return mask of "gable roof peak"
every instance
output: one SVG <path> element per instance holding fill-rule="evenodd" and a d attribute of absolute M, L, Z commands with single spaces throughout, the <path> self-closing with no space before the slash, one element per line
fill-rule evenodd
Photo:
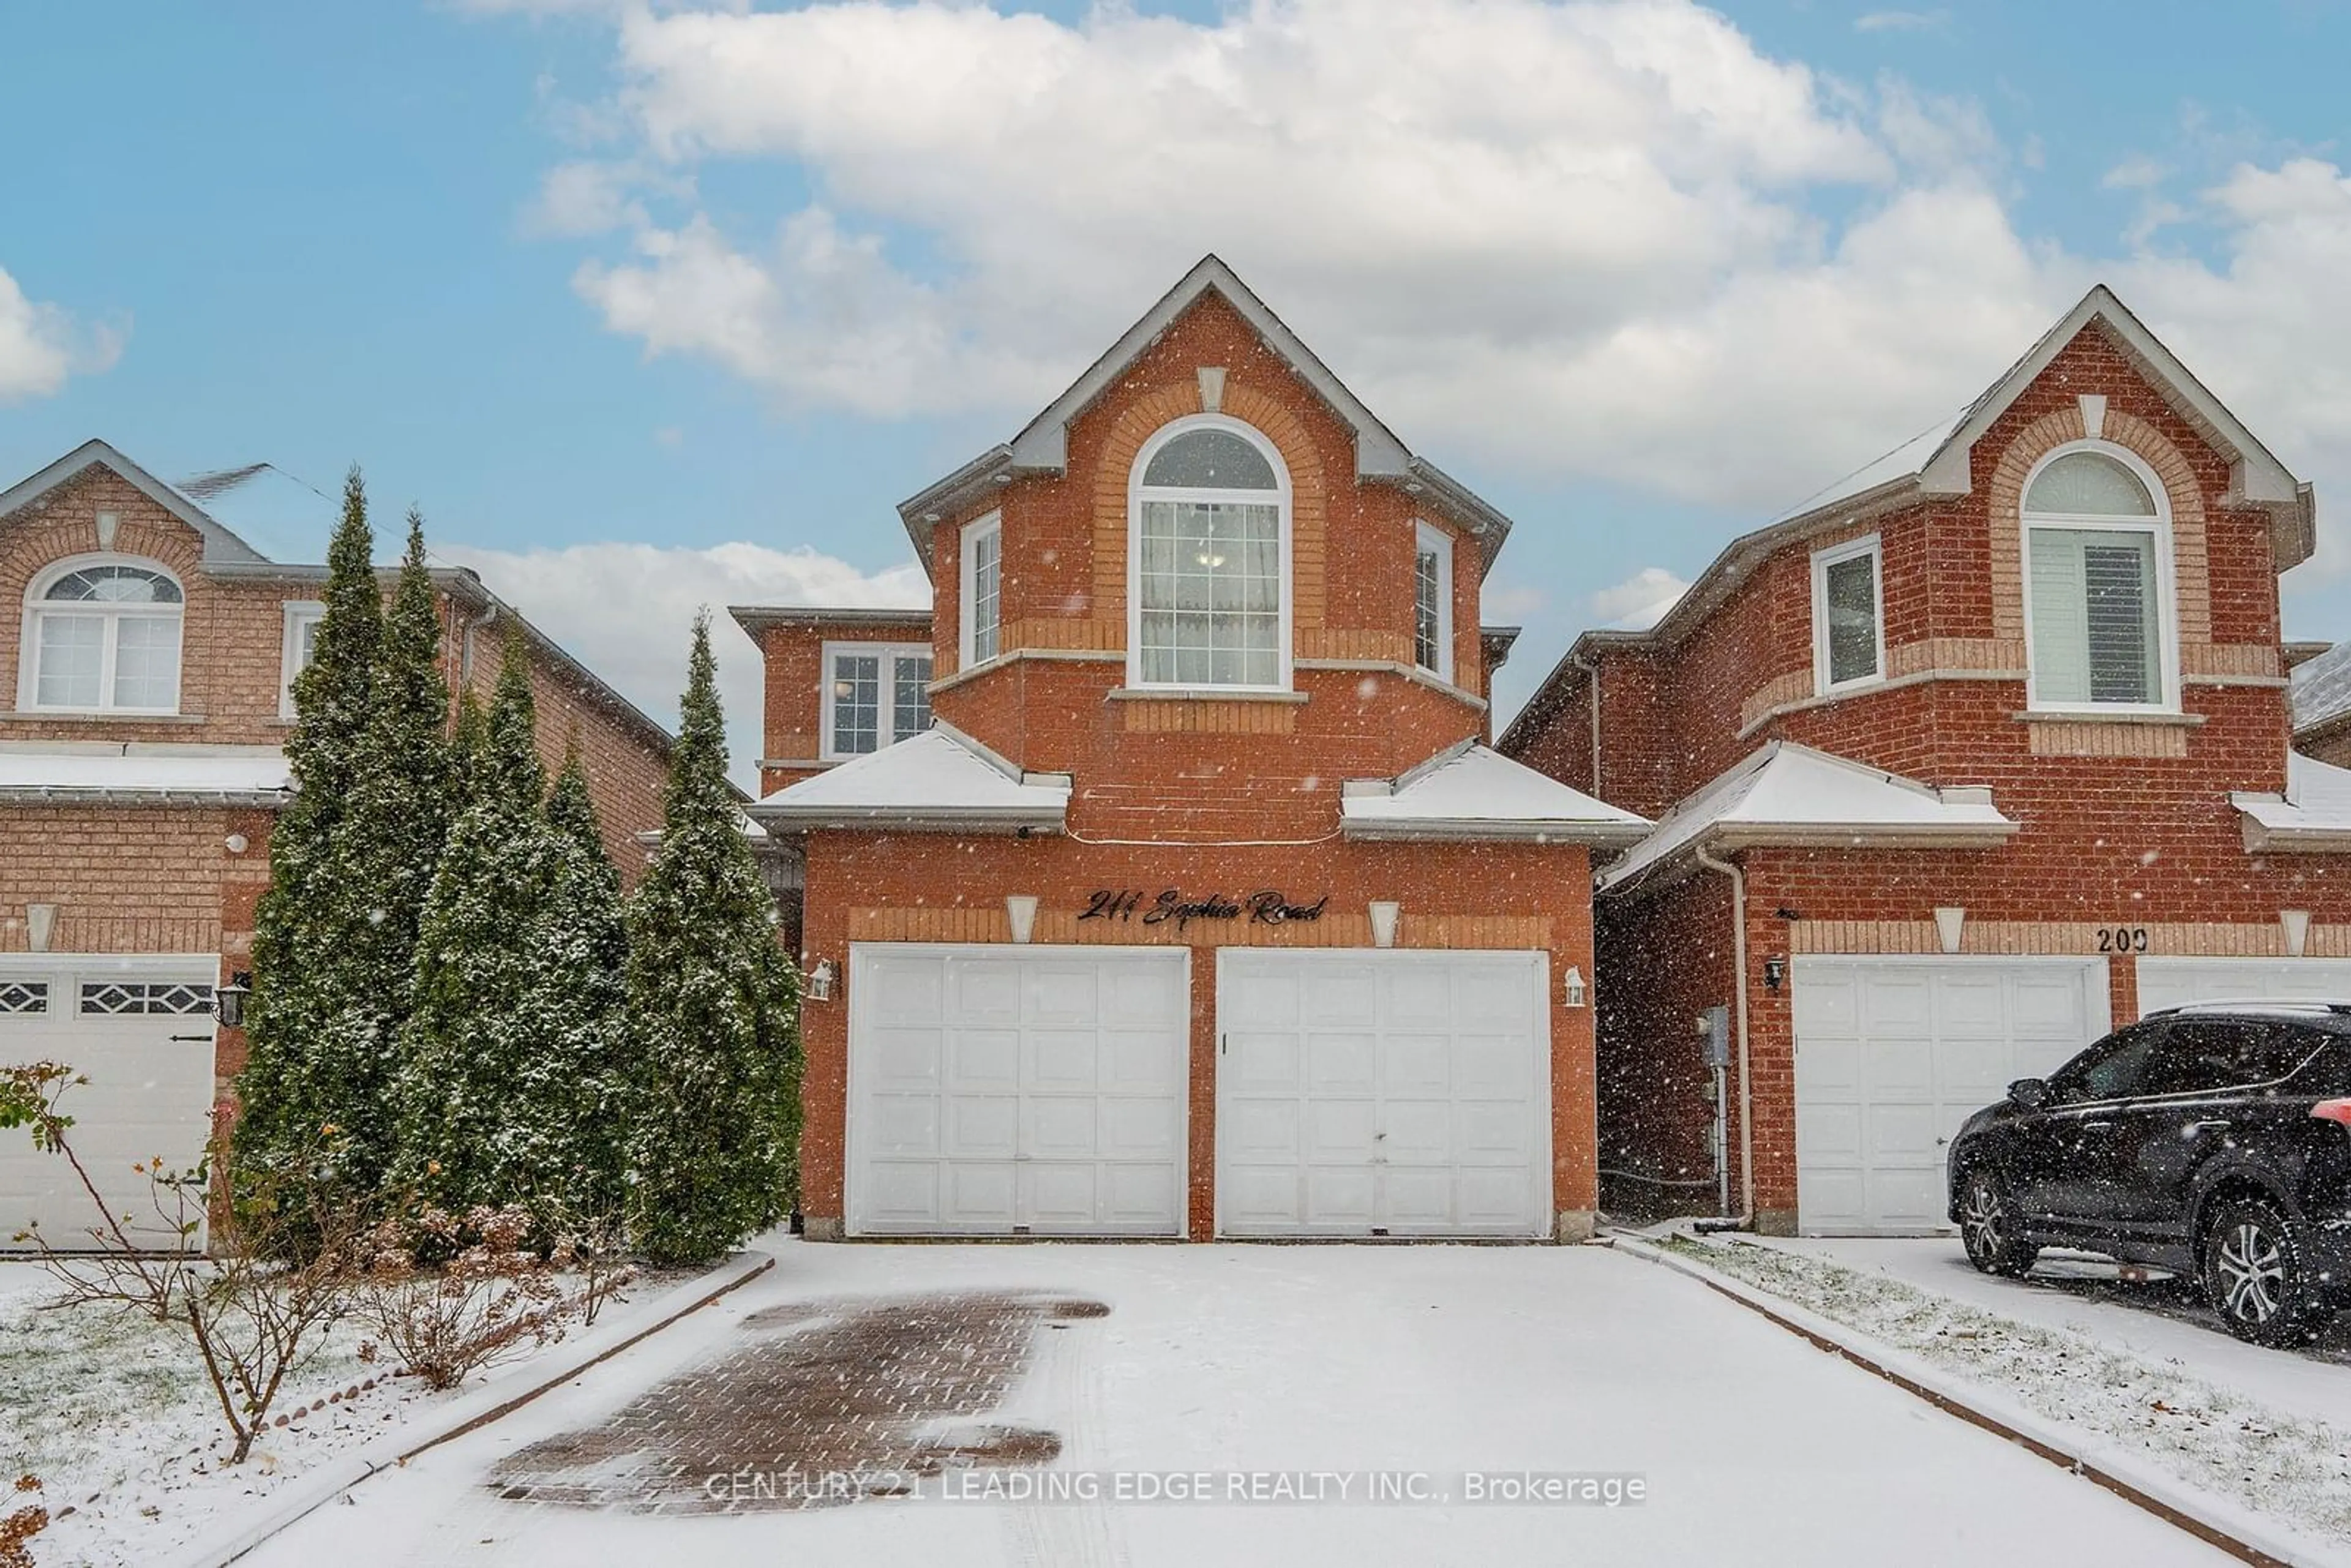
<path fill-rule="evenodd" d="M 1350 430 L 1354 439 L 1357 477 L 1426 493 L 1479 537 L 1489 566 L 1510 528 L 1510 519 L 1439 468 L 1413 454 L 1217 254 L 1208 251 L 1070 385 L 1012 437 L 901 504 L 898 509 L 920 559 L 928 565 L 930 526 L 966 501 L 1024 475 L 1066 473 L 1069 427 L 1204 296 L 1213 293 L 1232 308 L 1257 336 Z"/>
<path fill-rule="evenodd" d="M 203 563 L 208 567 L 236 563 L 266 564 L 267 559 L 183 492 L 152 475 L 106 441 L 94 437 L 0 494 L 0 518 L 5 518 L 52 493 L 93 466 L 105 467 L 196 531 L 203 539 Z"/>

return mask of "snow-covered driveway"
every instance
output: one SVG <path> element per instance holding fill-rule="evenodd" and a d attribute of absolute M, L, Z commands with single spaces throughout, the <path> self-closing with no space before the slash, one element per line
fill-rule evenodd
<path fill-rule="evenodd" d="M 1687 1278 L 1600 1248 L 808 1246 L 776 1238 L 777 1270 L 557 1394 L 372 1480 L 304 1521 L 246 1561 L 296 1564 L 928 1563 L 934 1564 L 1705 1563 L 2189 1563 L 2223 1561 L 2208 1548 L 2109 1495 L 1808 1346 Z M 798 1405 L 833 1377 L 848 1393 L 822 1416 L 840 1433 L 904 1418 L 856 1395 L 872 1366 L 848 1354 L 895 1300 L 985 1303 L 976 1327 L 951 1313 L 940 1333 L 974 1335 L 933 1408 L 960 1411 L 958 1429 L 1059 1437 L 1054 1470 L 1101 1475 L 1212 1471 L 1423 1472 L 1453 1500 L 1380 1504 L 1002 1503 L 883 1498 L 811 1511 L 679 1513 L 723 1494 L 727 1479 L 686 1471 L 648 1497 L 643 1458 L 620 1454 L 636 1425 L 698 1435 L 705 1464 L 777 1401 L 795 1407 L 774 1429 L 794 1454 L 806 1434 Z M 1649 1496 L 1629 1508 L 1468 1505 L 1461 1478 L 1470 1470 L 1640 1474 Z M 636 1491 L 573 1488 L 563 1501 L 511 1479 L 549 1473 L 549 1454 L 571 1463 L 574 1481 L 628 1476 Z M 989 1359 L 1022 1343 L 1007 1322 L 1029 1337 L 1016 1375 L 990 1384 Z M 902 1400 L 933 1386 L 935 1371 L 891 1366 Z M 778 1453 L 741 1451 L 733 1462 L 752 1474 L 776 1465 Z M 737 1370 L 722 1384 L 695 1373 L 722 1360 Z M 1005 1302 L 1044 1303 L 1025 1318 Z"/>

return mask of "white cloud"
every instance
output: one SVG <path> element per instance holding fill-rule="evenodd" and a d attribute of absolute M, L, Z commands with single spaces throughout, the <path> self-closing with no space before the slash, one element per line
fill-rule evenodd
<path fill-rule="evenodd" d="M 1591 593 L 1585 602 L 1590 613 L 1605 626 L 1619 630 L 1646 630 L 1661 619 L 1688 589 L 1689 583 L 1666 569 L 1649 566 L 1624 581 Z"/>
<path fill-rule="evenodd" d="M 435 555 L 476 570 L 487 585 L 603 679 L 658 721 L 674 728 L 686 670 L 688 627 L 698 610 L 708 607 L 735 779 L 753 789 L 760 749 L 763 695 L 761 663 L 755 646 L 725 614 L 729 603 L 890 607 L 921 606 L 929 602 L 929 585 L 913 561 L 872 574 L 809 549 L 787 551 L 739 541 L 698 549 L 609 542 L 512 551 L 436 545 Z"/>
<path fill-rule="evenodd" d="M 602 108 L 624 131 L 605 163 L 570 163 L 549 177 L 542 215 L 567 233 L 610 229 L 572 280 L 607 326 L 658 353 L 703 357 L 789 404 L 875 416 L 980 413 L 1016 423 L 1061 388 L 1203 250 L 1218 250 L 1417 448 L 1545 479 L 1580 477 L 1769 515 L 1963 405 L 2103 276 L 2287 459 L 2331 485 L 2350 480 L 2351 204 L 2340 168 L 2311 159 L 2245 163 L 2200 197 L 2168 195 L 2151 159 L 2119 162 L 2105 183 L 2144 198 L 2102 260 L 2019 230 L 2005 193 L 2035 148 L 2003 149 L 1977 105 L 1918 92 L 1896 77 L 1857 86 L 1769 56 L 1724 17 L 1683 0 L 1251 0 L 1202 23 L 1105 4 L 1074 23 L 938 0 L 889 5 L 839 0 L 776 12 L 624 8 L 612 23 L 620 89 Z M 707 160 L 728 162 L 728 212 L 704 207 L 694 177 Z M 762 165 L 791 196 L 747 220 Z M 1943 24 L 1924 10 L 1870 14 L 1870 30 Z"/>
<path fill-rule="evenodd" d="M 125 335 L 121 328 L 110 325 L 85 327 L 61 308 L 27 298 L 16 282 L 5 269 L 0 269 L 0 403 L 55 393 L 71 375 L 105 371 L 120 357 Z"/>

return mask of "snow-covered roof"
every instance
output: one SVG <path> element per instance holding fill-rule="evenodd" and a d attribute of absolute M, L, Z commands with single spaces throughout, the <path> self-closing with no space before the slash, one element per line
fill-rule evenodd
<path fill-rule="evenodd" d="M 277 806 L 291 797 L 294 784 L 283 752 L 277 747 L 174 746 L 162 743 L 48 742 L 0 745 L 0 800 L 12 803 L 201 804 Z"/>
<path fill-rule="evenodd" d="M 1772 741 L 1718 777 L 1667 813 L 1654 831 L 1608 869 L 1599 883 L 1603 893 L 1624 887 L 1660 866 L 1702 849 L 1733 850 L 1752 845 L 1815 846 L 1982 847 L 2014 834 L 2019 825 L 1996 810 L 1988 787 L 1938 788 L 1792 742 Z"/>
<path fill-rule="evenodd" d="M 1026 774 L 969 737 L 941 722 L 919 735 L 841 764 L 763 798 L 747 808 L 753 820 L 771 830 L 799 831 L 820 829 L 892 829 L 925 831 L 1061 831 L 1072 787 L 1067 775 Z"/>
<path fill-rule="evenodd" d="M 2251 792 L 2233 792 L 2231 802 L 2241 813 L 2245 848 L 2250 852 L 2351 852 L 2351 769 L 2325 763 L 2294 751 L 2287 757 L 2287 788 L 2283 795 Z"/>
<path fill-rule="evenodd" d="M 2291 673 L 2292 725 L 2297 737 L 2351 714 L 2351 643 L 2342 643 L 2294 667 Z"/>
<path fill-rule="evenodd" d="M 1773 517 L 1771 526 L 1776 526 L 1861 498 L 1888 484 L 1914 479 L 1967 418 L 1966 413 L 1942 421 Z"/>
<path fill-rule="evenodd" d="M 1534 840 L 1592 843 L 1627 843 L 1638 838 L 1649 826 L 1646 820 L 1576 790 L 1477 743 L 1458 746 L 1395 779 L 1348 780 L 1342 800 L 1342 832 L 1350 839 Z"/>

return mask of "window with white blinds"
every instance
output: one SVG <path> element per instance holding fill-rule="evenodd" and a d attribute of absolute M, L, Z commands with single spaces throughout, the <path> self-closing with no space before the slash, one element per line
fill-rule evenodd
<path fill-rule="evenodd" d="M 2044 467 L 2027 492 L 2024 516 L 2032 704 L 2044 708 L 2161 707 L 2170 700 L 2165 674 L 2168 622 L 2159 545 L 2165 520 L 2154 493 L 2127 465 L 2098 451 L 2070 452 Z"/>

